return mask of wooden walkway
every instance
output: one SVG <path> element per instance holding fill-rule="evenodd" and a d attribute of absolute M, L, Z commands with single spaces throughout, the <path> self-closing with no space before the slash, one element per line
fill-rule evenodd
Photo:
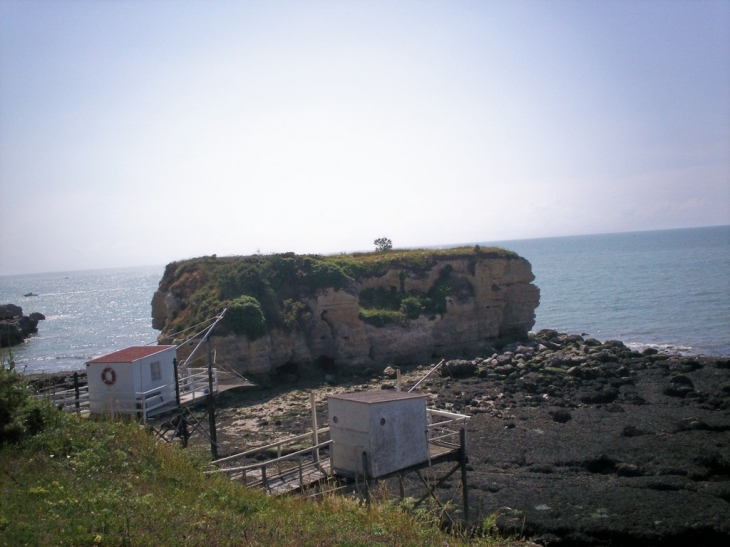
<path fill-rule="evenodd" d="M 283 472 L 272 477 L 264 477 L 261 471 L 265 471 L 266 467 L 262 467 L 257 471 L 251 471 L 250 477 L 254 480 L 247 482 L 247 486 L 263 488 L 270 495 L 278 496 L 296 492 L 300 492 L 312 487 L 326 480 L 331 477 L 330 462 L 328 458 L 318 463 L 309 462 L 294 466 Z"/>
<path fill-rule="evenodd" d="M 212 463 L 218 468 L 207 473 L 224 473 L 233 480 L 239 480 L 252 488 L 261 488 L 271 495 L 280 495 L 304 489 L 331 476 L 329 457 L 320 457 L 322 451 L 329 448 L 332 440 L 319 441 L 320 437 L 325 438 L 328 434 L 330 428 L 326 427 L 315 431 L 279 440 L 267 445 L 248 450 L 242 453 L 219 459 Z M 221 467 L 238 460 L 251 460 L 276 449 L 277 457 L 263 461 L 235 467 Z M 284 454 L 286 447 L 295 448 L 293 452 Z M 308 443 L 304 449 L 295 449 L 303 443 Z"/>
<path fill-rule="evenodd" d="M 326 448 L 331 444 L 330 440 L 272 459 L 237 467 L 221 467 L 208 473 L 223 473 L 233 480 L 243 481 L 247 487 L 264 489 L 269 495 L 281 495 L 306 490 L 330 478 L 335 478 L 350 481 L 349 477 L 340 477 L 332 473 L 329 457 L 320 458 L 317 452 Z M 378 478 L 384 480 L 394 476 L 402 475 L 449 461 L 458 462 L 463 460 L 462 445 L 436 441 L 428 443 L 429 457 L 426 461 Z M 282 446 L 295 443 L 311 437 L 310 433 L 286 439 L 236 455 L 216 460 L 213 464 L 218 466 L 236 459 L 249 458 L 277 447 L 280 455 Z M 322 435 L 326 434 L 330 428 L 323 428 L 317 432 Z"/>
<path fill-rule="evenodd" d="M 299 464 L 271 476 L 266 476 L 266 469 L 271 466 L 260 466 L 256 469 L 252 469 L 248 475 L 249 479 L 246 483 L 248 487 L 261 488 L 271 495 L 277 496 L 291 493 L 304 491 L 330 478 L 347 479 L 333 474 L 330 467 L 330 459 L 326 458 L 318 463 L 310 461 L 303 463 L 299 459 Z M 421 463 L 393 474 L 391 476 L 404 475 L 410 472 L 448 461 L 459 461 L 461 456 L 461 447 L 442 446 L 434 444 L 429 444 L 429 459 Z M 237 476 L 231 475 L 232 479 L 242 479 L 241 473 Z M 385 476 L 378 479 L 386 479 L 390 477 Z"/>
<path fill-rule="evenodd" d="M 311 459 L 312 447 L 271 460 L 239 467 L 218 469 L 217 472 L 224 473 L 232 479 L 245 482 L 247 487 L 264 489 L 268 494 L 275 496 L 304 491 L 331 478 L 350 480 L 345 477 L 338 477 L 331 472 L 330 461 L 328 457 L 316 462 Z M 446 446 L 429 443 L 429 459 L 425 461 L 387 476 L 377 477 L 384 480 L 393 476 L 402 475 L 445 462 L 461 460 L 461 446 Z M 329 441 L 320 444 L 320 448 L 327 446 Z"/>

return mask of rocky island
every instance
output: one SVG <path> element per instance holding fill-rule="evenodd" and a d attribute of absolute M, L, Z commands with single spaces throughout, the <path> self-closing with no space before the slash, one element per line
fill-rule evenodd
<path fill-rule="evenodd" d="M 8 347 L 20 344 L 29 336 L 37 332 L 38 321 L 46 319 L 43 314 L 36 312 L 32 313 L 28 316 L 24 315 L 22 307 L 9 303 L 0 305 L 0 347 Z"/>
<path fill-rule="evenodd" d="M 534 322 L 539 296 L 529 262 L 508 250 L 476 247 L 468 248 L 377 252 L 330 256 L 284 254 L 228 258 L 207 257 L 168 264 L 152 303 L 153 327 L 162 330 L 161 343 L 178 343 L 187 328 L 227 309 L 226 320 L 214 333 L 218 359 L 244 375 L 270 374 L 283 367 L 292 369 L 312 363 L 336 367 L 383 368 L 389 364 L 405 365 L 439 357 L 456 357 L 477 353 L 485 347 L 526 337 Z"/>

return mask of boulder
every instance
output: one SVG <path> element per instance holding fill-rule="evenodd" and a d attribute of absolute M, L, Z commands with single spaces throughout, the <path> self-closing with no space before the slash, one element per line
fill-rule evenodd
<path fill-rule="evenodd" d="M 472 361 L 462 360 L 452 360 L 445 363 L 445 364 L 441 369 L 441 376 L 445 377 L 450 375 L 454 377 L 465 377 L 474 375 L 476 371 L 477 367 Z"/>

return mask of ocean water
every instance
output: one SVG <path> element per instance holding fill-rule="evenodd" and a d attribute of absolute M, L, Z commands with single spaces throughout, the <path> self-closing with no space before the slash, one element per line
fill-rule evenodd
<path fill-rule="evenodd" d="M 638 349 L 648 347 L 688 354 L 730 355 L 730 226 L 537 239 L 491 243 L 513 250 L 531 262 L 536 284 L 541 290 L 540 305 L 536 311 L 535 330 L 550 328 L 563 332 L 588 334 L 602 341 L 614 339 Z"/>
<path fill-rule="evenodd" d="M 151 328 L 151 300 L 164 271 L 164 266 L 116 269 L 8 276 L 0 276 L 0 303 L 11 303 L 21 306 L 25 315 L 35 312 L 43 313 L 47 319 L 38 323 L 38 333 L 30 337 L 24 344 L 11 348 L 19 371 L 29 373 L 84 369 L 86 360 L 130 346 L 154 343 L 159 332 Z M 23 297 L 29 291 L 39 296 Z"/>
<path fill-rule="evenodd" d="M 483 245 L 497 245 L 513 250 L 531 262 L 541 294 L 534 330 L 549 328 L 571 333 L 584 333 L 602 341 L 616 339 L 638 349 L 651 347 L 688 354 L 730 355 L 730 226 L 720 227 L 479 243 Z M 39 333 L 12 350 L 19 368 L 28 373 L 83 369 L 87 360 L 128 346 L 155 343 L 158 332 L 151 328 L 151 300 L 163 273 L 164 266 L 0 277 L 0 303 L 19 304 L 27 315 L 38 310 L 47 317 L 39 323 Z M 38 293 L 37 297 L 23 297 L 28 292 Z"/>

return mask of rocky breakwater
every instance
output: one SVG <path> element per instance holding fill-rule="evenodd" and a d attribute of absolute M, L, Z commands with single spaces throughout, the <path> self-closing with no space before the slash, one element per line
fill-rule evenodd
<path fill-rule="evenodd" d="M 36 312 L 32 313 L 28 316 L 25 316 L 21 307 L 13 304 L 4 304 L 0 306 L 0 347 L 7 347 L 17 345 L 23 343 L 26 338 L 38 331 L 37 326 L 39 321 L 46 319 L 43 314 Z"/>
<path fill-rule="evenodd" d="M 436 251 L 396 251 L 327 257 L 287 254 L 264 256 L 196 259 L 168 265 L 152 303 L 153 326 L 163 331 L 159 339 L 166 343 L 180 341 L 186 328 L 227 307 L 226 319 L 214 333 L 213 342 L 219 361 L 246 375 L 275 373 L 276 369 L 291 370 L 310 364 L 320 364 L 326 368 L 353 367 L 383 368 L 392 363 L 404 365 L 437 357 L 472 355 L 500 340 L 524 338 L 533 325 L 540 296 L 528 261 L 508 251 L 475 247 Z"/>
<path fill-rule="evenodd" d="M 618 341 L 603 341 L 545 330 L 520 343 L 478 359 L 451 361 L 440 378 L 429 378 L 424 387 L 431 400 L 430 405 L 471 415 L 468 432 L 470 456 L 470 499 L 479 519 L 495 513 L 503 530 L 526 535 L 546 545 L 586 546 L 591 545 L 652 546 L 685 544 L 702 545 L 730 545 L 730 358 L 662 354 L 650 348 L 637 353 Z"/>

